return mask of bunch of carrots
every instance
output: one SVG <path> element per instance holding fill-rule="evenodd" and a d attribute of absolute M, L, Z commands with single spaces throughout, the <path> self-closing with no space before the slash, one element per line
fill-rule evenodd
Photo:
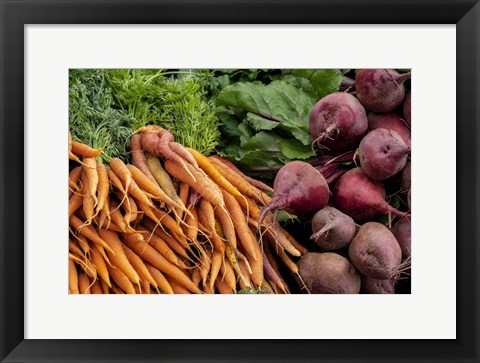
<path fill-rule="evenodd" d="M 270 202 L 272 188 L 245 175 L 229 161 L 218 156 L 207 156 L 175 142 L 170 132 L 157 126 L 146 126 L 137 130 L 131 137 L 132 164 L 128 164 L 117 158 L 112 158 L 107 165 L 97 160 L 103 151 L 72 140 L 69 134 L 69 159 L 76 162 L 69 175 L 69 292 L 73 294 L 136 294 L 165 293 L 170 294 L 209 293 L 235 293 L 239 291 L 255 291 L 267 293 L 289 293 L 289 287 L 281 273 L 285 269 L 298 277 L 298 269 L 294 259 L 309 252 L 270 215 L 258 226 L 261 208 Z"/>

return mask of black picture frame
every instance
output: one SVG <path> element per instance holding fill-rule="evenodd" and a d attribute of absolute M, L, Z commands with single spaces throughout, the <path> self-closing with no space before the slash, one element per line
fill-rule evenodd
<path fill-rule="evenodd" d="M 150 361 L 167 362 L 427 362 L 479 362 L 479 185 L 479 147 L 480 7 L 478 0 L 446 1 L 357 1 L 259 0 L 229 1 L 159 0 L 123 1 L 118 0 L 78 1 L 59 0 L 41 1 L 0 0 L 1 28 L 1 50 L 0 197 L 0 262 L 0 358 L 2 362 L 95 362 L 125 362 Z M 457 54 L 456 182 L 457 212 L 456 228 L 457 338 L 453 340 L 201 340 L 32 340 L 24 339 L 24 157 L 24 26 L 28 24 L 209 24 L 213 23 L 276 24 L 456 24 Z"/>

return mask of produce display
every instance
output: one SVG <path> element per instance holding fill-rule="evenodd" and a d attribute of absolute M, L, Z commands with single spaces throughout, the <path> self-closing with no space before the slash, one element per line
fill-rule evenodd
<path fill-rule="evenodd" d="M 405 69 L 73 69 L 69 72 L 69 214 L 68 293 L 75 294 L 391 294 L 411 293 L 411 71 Z"/>

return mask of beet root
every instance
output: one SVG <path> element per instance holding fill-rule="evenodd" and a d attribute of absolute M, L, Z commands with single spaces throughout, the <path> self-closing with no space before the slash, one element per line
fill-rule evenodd
<path fill-rule="evenodd" d="M 370 177 L 375 180 L 383 181 L 395 175 L 402 170 L 406 163 L 410 152 L 410 148 L 396 131 L 381 128 L 369 132 L 361 141 L 359 147 L 359 151 L 360 165 L 364 172 Z"/>
<path fill-rule="evenodd" d="M 409 126 L 410 124 L 411 126 L 411 91 L 409 90 L 406 95 L 404 100 L 403 109 L 403 114 L 405 119 Z"/>
<path fill-rule="evenodd" d="M 312 229 L 313 233 L 310 239 L 314 241 L 318 246 L 329 251 L 339 249 L 347 246 L 353 238 L 356 232 L 356 226 L 354 220 L 349 216 L 343 213 L 334 207 L 326 206 L 315 214 L 312 220 Z"/>
<path fill-rule="evenodd" d="M 407 258 L 411 257 L 411 222 L 407 219 L 400 219 L 392 226 L 391 231 L 400 245 L 402 252 L 402 260 L 406 260 Z"/>
<path fill-rule="evenodd" d="M 333 153 L 340 153 L 346 151 L 355 149 L 362 138 L 366 133 L 368 126 L 368 122 L 365 109 L 362 105 L 355 97 L 350 94 L 341 92 L 335 92 L 324 97 L 317 102 L 311 110 L 309 116 L 309 131 L 313 141 L 313 145 L 321 148 L 330 150 Z"/>
<path fill-rule="evenodd" d="M 328 202 L 330 193 L 327 182 L 320 172 L 311 165 L 305 162 L 299 161 L 291 161 L 280 169 L 277 174 L 274 181 L 274 197 L 268 205 L 262 208 L 259 218 L 259 224 L 263 221 L 267 213 L 270 211 L 284 210 L 299 217 L 305 217 L 312 214 L 326 206 Z"/>
<path fill-rule="evenodd" d="M 401 247 L 391 231 L 385 225 L 375 222 L 368 222 L 362 225 L 350 244 L 348 253 L 350 260 L 357 269 L 363 274 L 382 280 L 388 279 L 393 280 L 398 280 L 402 272 L 407 271 L 410 267 L 410 258 L 402 264 L 402 254 Z"/>
<path fill-rule="evenodd" d="M 317 294 L 356 294 L 360 293 L 361 281 L 360 275 L 353 265 L 344 257 L 336 253 L 330 252 L 321 253 L 309 252 L 302 257 L 298 263 L 299 272 L 304 284 L 310 293 Z"/>
<path fill-rule="evenodd" d="M 339 178 L 333 190 L 332 197 L 332 203 L 335 207 L 355 220 L 363 221 L 368 220 L 372 220 L 377 218 L 384 214 L 390 213 L 400 217 L 406 217 L 408 213 L 399 211 L 388 204 L 385 200 L 386 195 L 384 186 L 382 182 L 376 181 L 367 176 L 359 166 L 348 171 Z"/>
<path fill-rule="evenodd" d="M 370 131 L 381 128 L 392 130 L 397 132 L 402 138 L 407 145 L 411 146 L 411 131 L 405 120 L 401 118 L 399 114 L 393 113 L 378 113 L 370 112 L 367 117 L 368 119 L 368 131 Z"/>
<path fill-rule="evenodd" d="M 361 278 L 361 293 L 368 294 L 395 294 L 395 289 L 396 281 L 387 279 L 383 280 L 376 279 L 370 276 L 362 275 Z"/>
<path fill-rule="evenodd" d="M 375 112 L 390 112 L 401 106 L 405 96 L 405 89 L 403 83 L 412 75 L 409 73 L 400 74 L 396 71 L 391 69 L 363 69 L 357 73 L 355 80 L 355 86 L 358 100 L 369 110 Z"/>

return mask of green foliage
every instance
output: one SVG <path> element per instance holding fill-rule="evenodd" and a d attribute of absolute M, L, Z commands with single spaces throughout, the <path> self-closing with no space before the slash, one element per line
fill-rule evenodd
<path fill-rule="evenodd" d="M 73 139 L 86 144 L 94 148 L 103 148 L 102 161 L 107 162 L 114 157 L 118 157 L 126 162 L 128 161 L 129 139 L 132 133 L 128 125 L 134 120 L 126 112 L 113 108 L 113 102 L 112 93 L 107 81 L 105 70 L 79 69 L 69 71 L 69 128 Z"/>

